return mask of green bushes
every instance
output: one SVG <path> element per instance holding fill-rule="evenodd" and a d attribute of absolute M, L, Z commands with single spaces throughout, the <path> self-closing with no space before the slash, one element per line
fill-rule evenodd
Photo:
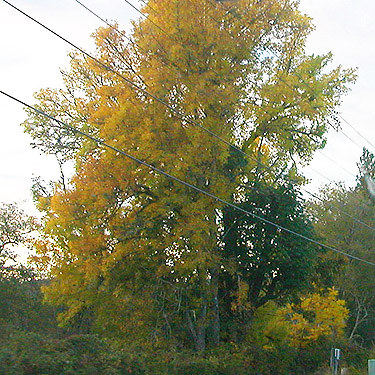
<path fill-rule="evenodd" d="M 158 350 L 136 347 L 124 348 L 104 340 L 94 335 L 75 335 L 65 338 L 57 339 L 48 338 L 35 333 L 15 332 L 0 344 L 0 375 L 122 375 L 126 374 L 139 375 L 257 375 L 284 375 L 292 373 L 289 366 L 293 364 L 293 353 L 284 353 L 281 357 L 279 352 L 272 352 L 255 347 L 239 350 L 236 346 L 228 344 L 212 351 L 208 351 L 203 356 L 191 351 L 184 350 L 178 351 Z"/>
<path fill-rule="evenodd" d="M 122 351 L 115 351 L 104 341 L 93 335 L 76 335 L 62 339 L 48 339 L 37 334 L 27 333 L 16 333 L 8 338 L 7 342 L 3 342 L 0 347 L 0 375 L 111 375 L 130 374 L 141 375 L 145 373 L 138 361 Z"/>
<path fill-rule="evenodd" d="M 95 335 L 73 335 L 63 338 L 51 338 L 35 333 L 15 332 L 8 332 L 7 337 L 0 342 L 0 375 L 124 375 L 128 374 L 137 375 L 268 375 L 317 374 L 320 366 L 328 366 L 330 347 L 329 342 L 318 342 L 314 347 L 310 346 L 302 349 L 291 348 L 286 345 L 280 347 L 276 350 L 261 347 L 253 344 L 239 347 L 233 343 L 224 344 L 213 350 L 208 350 L 203 354 L 199 354 L 193 351 L 180 349 L 169 350 L 165 348 L 141 347 L 135 344 L 131 347 L 124 347 L 111 341 L 105 340 Z M 373 353 L 361 356 L 362 349 L 346 348 L 340 345 L 344 350 L 344 359 L 354 374 L 363 374 L 359 369 L 365 369 L 367 365 L 367 358 L 371 358 Z"/>

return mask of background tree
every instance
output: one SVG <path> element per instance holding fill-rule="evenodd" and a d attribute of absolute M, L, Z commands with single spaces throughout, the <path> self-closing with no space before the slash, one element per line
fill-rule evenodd
<path fill-rule="evenodd" d="M 315 201 L 312 205 L 312 214 L 315 218 L 315 227 L 319 235 L 331 244 L 355 256 L 374 262 L 375 258 L 372 250 L 375 244 L 375 209 L 373 199 L 369 193 L 362 174 L 357 177 L 358 184 L 353 188 L 347 188 L 342 185 L 325 187 L 321 193 L 322 201 Z M 332 275 L 332 280 L 339 289 L 342 297 L 346 300 L 350 313 L 348 324 L 348 334 L 351 341 L 359 345 L 371 346 L 374 332 L 372 328 L 375 311 L 375 302 L 372 291 L 374 287 L 373 274 L 373 267 L 356 261 L 338 257 L 332 254 L 326 254 L 336 266 Z M 360 160 L 360 165 L 369 171 L 370 175 L 374 176 L 374 156 L 365 148 Z"/>
<path fill-rule="evenodd" d="M 38 224 L 36 219 L 28 215 L 15 204 L 7 204 L 3 203 L 0 207 L 0 298 L 1 302 L 0 307 L 0 338 L 6 341 L 6 337 L 16 331 L 23 331 L 40 332 L 53 334 L 56 333 L 55 312 L 53 308 L 42 305 L 42 295 L 40 287 L 45 281 L 40 280 L 32 268 L 19 262 L 17 252 L 31 248 L 35 237 Z"/>
<path fill-rule="evenodd" d="M 0 206 L 0 255 L 1 277 L 6 277 L 7 273 L 12 271 L 12 264 L 15 263 L 17 256 L 14 250 L 17 247 L 30 247 L 32 244 L 32 233 L 38 228 L 36 219 L 25 214 L 23 210 L 19 209 L 16 204 L 8 204 L 2 203 Z"/>

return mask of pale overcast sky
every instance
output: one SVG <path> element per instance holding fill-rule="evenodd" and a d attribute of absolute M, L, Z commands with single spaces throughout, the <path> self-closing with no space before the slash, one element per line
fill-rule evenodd
<path fill-rule="evenodd" d="M 374 109 L 375 105 L 375 75 L 373 71 L 375 48 L 373 41 L 375 26 L 373 19 L 375 12 L 375 2 L 369 0 L 301 0 L 301 9 L 313 18 L 316 28 L 309 39 L 308 52 L 321 53 L 334 52 L 334 64 L 341 64 L 345 67 L 359 67 L 359 78 L 351 93 L 344 99 L 344 103 L 340 110 L 340 114 L 375 145 Z M 61 86 L 59 68 L 68 66 L 67 53 L 71 48 L 51 34 L 23 16 L 1 0 L 0 8 L 0 89 L 9 93 L 28 103 L 34 103 L 32 94 L 41 88 L 50 87 L 55 88 Z M 29 146 L 30 140 L 19 125 L 25 118 L 22 106 L 0 95 L 1 118 L 0 123 L 0 202 L 10 203 L 15 201 L 22 204 L 28 211 L 32 208 L 29 191 L 32 175 L 40 175 L 47 180 L 57 178 L 58 170 L 55 160 L 41 155 Z M 9 0 L 13 4 L 53 29 L 74 43 L 90 51 L 93 47 L 90 35 L 98 26 L 102 26 L 101 22 L 89 13 L 73 0 Z M 322 152 L 328 157 L 335 160 L 353 174 L 357 173 L 356 165 L 362 150 L 340 133 L 329 134 L 327 148 Z M 124 0 L 81 0 L 90 8 L 108 20 L 117 20 L 124 29 L 129 28 L 129 19 L 138 17 L 137 13 L 129 7 Z M 352 185 L 355 178 L 318 153 L 312 164 L 314 168 L 332 180 L 342 180 Z M 344 123 L 343 131 L 359 145 L 371 147 Z M 310 189 L 315 189 L 327 180 L 307 169 L 306 174 L 313 180 Z M 138 0 L 131 0 L 133 4 L 139 7 Z"/>

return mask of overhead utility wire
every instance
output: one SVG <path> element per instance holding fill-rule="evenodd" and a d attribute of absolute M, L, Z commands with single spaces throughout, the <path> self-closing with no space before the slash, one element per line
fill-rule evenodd
<path fill-rule="evenodd" d="M 353 173 L 349 171 L 344 167 L 340 164 L 338 163 L 333 159 L 324 153 L 320 150 L 317 151 L 324 157 L 340 168 L 348 174 L 355 178 L 357 177 L 353 174 Z"/>
<path fill-rule="evenodd" d="M 79 0 L 75 0 L 78 4 L 84 8 L 89 12 L 108 26 L 117 32 L 123 37 L 130 43 L 135 46 L 137 44 L 129 37 L 123 32 L 120 30 L 115 28 L 106 20 L 90 9 L 80 1 Z M 134 69 L 130 64 L 125 63 L 128 69 L 129 69 L 134 73 L 136 77 L 140 79 L 140 80 L 146 87 L 148 86 L 144 81 L 137 73 Z"/>
<path fill-rule="evenodd" d="M 183 120 L 192 125 L 197 126 L 212 136 L 218 139 L 224 143 L 228 146 L 246 156 L 250 156 L 247 153 L 202 125 L 202 124 L 190 119 L 187 115 L 178 110 L 174 108 L 164 100 L 151 93 L 113 69 L 103 63 L 97 58 L 93 56 L 78 46 L 63 37 L 59 34 L 37 20 L 12 4 L 6 0 L 2 0 L 7 4 L 19 12 L 51 33 L 71 46 L 79 51 L 83 54 L 91 59 L 106 70 L 110 71 L 122 79 L 126 82 L 131 86 L 137 89 L 151 98 L 162 104 Z"/>
<path fill-rule="evenodd" d="M 148 7 L 154 12 L 157 14 L 159 13 L 154 9 L 154 8 L 149 5 L 149 2 L 147 2 L 144 0 L 140 0 L 144 5 Z"/>
<path fill-rule="evenodd" d="M 104 23 L 113 30 L 118 33 L 129 41 L 133 46 L 137 46 L 137 48 L 145 53 L 149 52 L 129 37 L 123 32 L 117 28 L 116 28 L 95 12 L 86 5 L 82 3 L 82 2 L 78 0 L 73 0 L 75 1 L 93 15 Z M 174 62 L 172 62 L 166 55 L 162 56 L 158 51 L 154 51 L 155 55 L 160 57 L 159 58 L 160 62 L 167 66 L 166 62 L 178 69 L 182 70 L 184 69 L 179 66 Z M 178 43 L 184 48 L 186 48 L 186 46 L 178 41 L 174 39 L 173 40 Z M 147 88 L 148 86 L 142 79 L 142 84 L 143 82 Z M 172 37 L 172 36 L 168 34 L 169 39 L 173 38 Z M 154 12 L 158 14 L 155 9 Z M 258 105 L 255 103 L 254 101 L 254 105 Z M 143 13 L 139 10 L 139 12 Z M 144 4 L 148 5 L 147 3 Z"/>
<path fill-rule="evenodd" d="M 328 177 L 324 175 L 316 169 L 310 166 L 308 167 L 316 174 L 322 177 L 322 178 L 330 183 L 333 183 L 334 185 L 334 181 L 329 178 Z"/>
<path fill-rule="evenodd" d="M 1 90 L 0 93 L 7 97 L 53 121 L 73 132 L 89 139 L 100 145 L 126 157 L 131 160 L 148 168 L 191 189 L 209 197 L 218 202 L 222 203 L 227 206 L 235 209 L 243 213 L 267 224 L 271 225 L 280 230 L 289 233 L 305 240 L 309 242 L 347 257 L 367 264 L 375 267 L 375 263 L 363 259 L 342 251 L 334 247 L 313 239 L 297 232 L 275 223 L 263 217 L 242 208 L 198 187 L 175 176 L 170 174 L 159 168 L 152 165 L 113 146 L 98 138 L 84 132 L 32 106 Z"/>
<path fill-rule="evenodd" d="M 78 0 L 73 0 L 76 2 L 94 16 L 104 23 L 113 30 L 118 33 L 126 39 L 134 46 L 136 46 L 139 50 L 144 52 L 148 52 L 137 43 L 129 37 L 123 32 L 117 28 L 116 28 L 102 17 L 80 1 Z M 169 59 L 165 56 L 163 58 L 165 59 L 171 64 L 177 67 L 177 65 L 175 64 Z M 146 87 L 148 86 L 142 79 L 142 83 L 144 83 Z M 160 56 L 159 52 L 155 52 L 155 54 Z"/>
<path fill-rule="evenodd" d="M 106 20 L 80 1 L 78 0 L 73 0 L 75 1 L 93 15 L 104 23 L 113 30 L 121 35 L 125 38 L 132 44 L 144 52 L 147 53 L 148 51 L 130 38 L 127 35 L 117 28 L 116 28 L 108 22 Z M 160 61 L 163 65 L 164 64 L 167 68 L 168 66 L 164 60 L 165 60 L 170 64 L 175 67 L 181 70 L 183 70 L 183 68 L 179 67 L 176 63 L 172 62 L 168 57 L 160 55 L 159 51 L 155 51 L 154 54 L 160 57 Z M 167 34 L 168 38 L 178 43 L 184 48 L 189 48 L 184 44 L 176 40 L 169 34 Z M 260 107 L 261 106 L 254 101 L 253 104 Z M 146 17 L 148 17 L 142 13 L 142 11 L 138 10 L 138 11 Z M 255 101 L 258 98 L 254 98 Z M 228 31 L 227 32 L 232 36 Z M 147 86 L 146 82 L 145 85 Z M 155 22 L 152 23 L 155 24 Z"/>
<path fill-rule="evenodd" d="M 341 129 L 338 129 L 340 133 L 341 133 L 349 140 L 360 149 L 362 150 L 364 148 L 360 145 L 349 136 Z M 339 114 L 337 115 L 341 118 L 342 118 Z"/>
<path fill-rule="evenodd" d="M 169 36 L 169 33 L 167 32 L 161 27 L 153 21 L 150 17 L 146 15 L 129 1 L 128 0 L 124 0 L 124 1 L 141 15 L 150 21 L 150 22 L 164 33 Z"/>
<path fill-rule="evenodd" d="M 82 53 L 96 62 L 105 69 L 115 74 L 121 78 L 130 85 L 136 88 L 148 96 L 154 99 L 160 103 L 164 105 L 179 117 L 183 120 L 192 125 L 196 126 L 200 128 L 215 138 L 221 141 L 231 148 L 239 152 L 245 156 L 250 159 L 258 162 L 256 159 L 228 141 L 208 129 L 201 124 L 194 121 L 189 118 L 183 113 L 177 110 L 170 105 L 166 102 L 158 97 L 150 93 L 146 90 L 133 82 L 116 71 L 109 67 L 104 64 L 99 60 L 71 42 L 32 17 L 27 14 L 15 6 L 10 3 L 6 0 L 2 0 L 6 3 L 19 12 L 38 24 L 42 27 L 73 47 Z M 340 209 L 333 205 L 326 204 L 338 210 L 347 216 L 353 218 L 353 216 Z M 357 222 L 375 231 L 375 229 L 367 224 L 358 219 L 354 219 Z M 301 188 L 309 194 L 322 201 L 324 200 L 320 198 L 312 193 L 308 192 L 305 188 Z M 262 163 L 259 163 L 263 166 L 272 171 L 272 168 Z M 323 176 L 320 172 L 316 172 L 325 178 L 330 181 L 327 177 Z"/>
<path fill-rule="evenodd" d="M 75 1 L 89 12 L 104 23 L 109 27 L 116 31 L 122 36 L 128 40 L 131 44 L 136 44 L 134 41 L 123 32 L 120 30 L 113 27 L 110 23 L 95 12 L 93 11 L 80 1 L 78 0 L 73 0 Z"/>
<path fill-rule="evenodd" d="M 375 150 L 375 145 L 372 143 L 357 130 L 349 121 L 344 118 L 339 114 L 338 116 L 351 128 L 364 140 Z"/>
<path fill-rule="evenodd" d="M 329 204 L 325 203 L 325 204 L 337 210 L 347 216 L 353 219 L 357 222 L 369 228 L 374 230 L 374 228 L 354 217 L 348 213 L 336 206 Z M 336 114 L 346 123 L 363 139 L 375 149 L 375 146 L 357 130 L 345 119 L 338 113 Z M 352 176 L 357 177 L 352 173 L 350 172 L 331 158 L 320 152 L 322 155 L 338 166 L 343 170 Z M 361 146 L 349 136 L 341 129 L 338 129 L 341 133 L 355 145 L 362 150 L 362 146 Z M 313 167 L 309 166 L 310 169 L 322 177 L 329 182 L 338 185 L 336 183 L 315 169 Z M 323 202 L 323 199 L 316 195 L 303 188 L 300 188 L 310 195 L 319 200 Z M 302 82 L 307 88 L 311 88 L 310 87 L 307 82 L 298 74 L 294 73 Z M 263 44 L 263 47 L 276 57 L 278 57 L 276 53 L 271 49 L 267 46 Z M 230 9 L 221 2 L 219 1 L 220 5 L 229 13 Z M 290 84 L 280 77 L 278 78 L 290 88 L 293 89 Z M 212 6 L 216 6 L 216 4 L 212 4 L 211 0 L 205 0 Z M 239 15 L 235 13 L 235 18 L 239 19 Z"/>
<path fill-rule="evenodd" d="M 355 132 L 375 149 L 375 146 L 369 141 L 357 130 L 346 120 L 339 114 L 337 114 L 340 118 L 352 128 Z M 339 129 L 334 129 L 339 131 L 348 139 L 355 145 L 361 149 L 362 149 L 362 146 L 361 146 L 349 136 L 341 129 L 337 128 Z M 294 75 L 302 81 L 307 88 L 310 88 L 309 84 L 299 75 L 297 73 L 293 73 Z M 267 46 L 263 44 L 263 47 L 276 57 L 278 57 L 276 53 L 270 48 Z M 218 3 L 228 12 L 230 11 L 230 7 L 229 9 L 226 5 L 224 5 L 222 1 L 218 1 Z M 241 16 L 237 13 L 235 13 L 235 17 L 241 21 L 243 17 Z M 292 88 L 287 82 L 280 77 L 279 78 L 280 80 L 285 83 L 288 87 Z M 205 0 L 208 2 L 213 6 L 213 5 L 210 0 Z"/>
<path fill-rule="evenodd" d="M 155 26 L 163 32 L 170 38 L 171 38 L 185 48 L 185 45 L 176 40 L 165 30 L 159 25 L 151 19 L 150 18 L 149 16 L 145 14 L 139 9 L 135 6 L 129 1 L 128 0 L 124 0 L 125 2 L 135 10 L 143 17 L 147 19 Z M 233 39 L 233 37 L 226 29 L 225 31 L 229 33 L 229 34 Z M 155 10 L 153 11 L 158 14 Z M 141 0 L 144 4 L 145 2 Z M 215 20 L 214 18 L 215 22 L 219 22 Z M 212 19 L 214 19 L 211 16 L 210 16 Z M 154 8 L 149 7 L 152 9 Z"/>
<path fill-rule="evenodd" d="M 123 79 L 128 83 L 169 108 L 172 111 L 176 114 L 182 119 L 191 124 L 197 126 L 203 130 L 207 132 L 214 137 L 220 140 L 226 144 L 230 147 L 234 149 L 253 160 L 256 160 L 245 152 L 219 136 L 215 133 L 206 128 L 202 125 L 186 117 L 186 115 L 175 109 L 163 100 L 155 96 L 139 86 L 116 71 L 102 63 L 96 58 L 92 56 L 82 49 L 61 36 L 49 28 L 33 18 L 7 1 L 3 0 L 6 3 L 24 15 L 52 33 L 87 56 L 97 62 L 101 66 L 117 75 Z M 327 204 L 336 209 L 352 219 L 354 217 L 337 207 L 333 205 Z M 358 219 L 354 218 L 355 221 L 371 229 L 375 230 L 375 229 L 363 222 Z M 321 198 L 314 194 L 302 188 L 305 191 L 312 196 L 324 202 Z M 267 168 L 272 170 L 273 169 L 262 163 L 261 164 Z M 330 181 L 327 177 L 323 176 L 321 173 L 316 171 L 319 174 L 325 178 Z"/>

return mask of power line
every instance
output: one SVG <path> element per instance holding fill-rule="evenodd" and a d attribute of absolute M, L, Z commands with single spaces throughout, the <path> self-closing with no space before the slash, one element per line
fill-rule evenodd
<path fill-rule="evenodd" d="M 186 46 L 178 41 L 174 38 L 166 31 L 159 25 L 152 20 L 151 20 L 149 16 L 145 14 L 139 9 L 135 6 L 129 1 L 128 0 L 124 0 L 125 2 L 135 10 L 143 17 L 147 19 L 155 26 L 168 36 L 168 37 L 173 39 L 174 41 L 178 43 L 184 48 L 186 47 Z M 153 9 L 156 14 L 159 14 L 155 10 L 144 1 L 143 0 L 139 0 L 141 1 L 152 9 Z M 211 17 L 213 20 L 219 23 L 218 21 Z M 233 36 L 226 30 L 231 36 L 233 39 Z"/>
<path fill-rule="evenodd" d="M 352 173 L 350 172 L 335 161 L 320 151 L 321 154 L 347 173 L 354 177 L 357 177 Z M 337 112 L 337 115 L 351 127 L 359 135 L 368 143 L 375 148 L 375 146 L 358 132 L 352 125 L 339 114 Z M 350 137 L 340 129 L 339 129 L 343 135 L 358 147 L 362 149 L 362 147 Z M 321 176 L 325 179 L 332 183 L 332 180 L 331 180 L 319 172 L 314 169 L 310 166 L 308 167 Z M 305 81 L 305 80 L 296 73 L 294 73 L 302 82 L 307 88 L 311 87 Z M 278 58 L 277 54 L 271 49 L 267 46 L 263 44 L 263 47 L 271 53 L 277 58 Z M 231 10 L 220 1 L 219 0 L 220 5 L 228 12 Z M 289 84 L 289 83 L 284 80 L 280 77 L 279 77 L 281 81 L 285 83 L 289 88 L 293 89 Z M 206 0 L 213 8 L 217 4 L 213 4 L 211 0 Z M 234 17 L 238 19 L 243 17 L 236 13 L 235 13 Z"/>
<path fill-rule="evenodd" d="M 125 2 L 135 10 L 142 16 L 147 19 L 155 26 L 164 33 L 170 37 L 170 34 L 167 32 L 161 27 L 153 21 L 150 17 L 146 15 L 129 1 L 128 0 L 124 0 Z"/>
<path fill-rule="evenodd" d="M 371 230 L 375 230 L 375 228 L 363 222 L 358 220 L 357 218 L 338 207 L 337 206 L 327 202 L 317 195 L 302 188 L 304 191 L 314 198 L 319 200 L 325 203 L 326 206 L 332 209 L 332 208 L 347 216 L 357 222 Z"/>
<path fill-rule="evenodd" d="M 145 94 L 149 97 L 164 105 L 181 119 L 192 125 L 197 126 L 212 136 L 224 143 L 231 148 L 237 151 L 246 156 L 250 156 L 247 153 L 202 125 L 202 124 L 190 119 L 187 115 L 176 109 L 162 99 L 153 94 L 148 91 L 105 64 L 78 46 L 68 40 L 31 16 L 21 10 L 6 0 L 2 0 L 7 4 L 19 12 L 51 33 L 71 46 L 79 51 L 86 56 L 90 58 L 106 70 L 110 71 L 116 75 L 121 78 L 130 85 Z"/>
<path fill-rule="evenodd" d="M 154 8 L 149 5 L 149 2 L 143 1 L 145 0 L 140 0 L 145 6 L 149 8 L 154 12 L 157 14 L 159 14 Z"/>
<path fill-rule="evenodd" d="M 145 161 L 131 155 L 109 144 L 102 140 L 84 132 L 42 111 L 1 90 L 0 93 L 7 97 L 55 122 L 77 134 L 81 135 L 93 141 L 98 144 L 126 157 L 131 160 L 148 168 L 164 176 L 177 182 L 178 183 L 207 196 L 218 202 L 222 203 L 227 206 L 235 209 L 243 213 L 267 224 L 271 225 L 280 230 L 289 233 L 321 247 L 335 252 L 347 257 L 367 264 L 375 267 L 375 263 L 363 259 L 342 251 L 334 247 L 313 239 L 297 232 L 275 223 L 263 217 L 253 213 L 223 199 L 194 185 L 168 173 L 161 169 L 150 164 Z"/>
<path fill-rule="evenodd" d="M 320 176 L 324 179 L 330 183 L 334 183 L 334 181 L 329 178 L 321 173 L 321 172 L 314 168 L 310 166 L 308 166 L 313 172 Z"/>
<path fill-rule="evenodd" d="M 339 131 L 349 140 L 360 149 L 362 150 L 364 148 L 360 145 L 344 132 L 343 133 L 342 129 L 338 129 L 338 131 Z M 343 118 L 340 116 L 339 114 L 340 118 Z"/>
<path fill-rule="evenodd" d="M 357 130 L 349 121 L 344 118 L 339 114 L 337 115 L 351 128 L 364 140 L 375 150 L 375 145 L 372 143 Z"/>
<path fill-rule="evenodd" d="M 338 163 L 333 159 L 324 153 L 320 150 L 317 151 L 324 157 L 330 161 L 344 171 L 348 174 L 355 178 L 357 177 L 353 174 L 353 173 L 349 171 L 344 167 L 340 164 Z"/>
<path fill-rule="evenodd" d="M 183 113 L 174 108 L 162 99 L 152 94 L 148 91 L 108 66 L 104 64 L 99 60 L 57 33 L 21 10 L 5 0 L 2 0 L 16 10 L 41 26 L 82 53 L 93 60 L 105 69 L 115 74 L 129 84 L 168 108 L 181 119 L 192 125 L 197 126 L 215 138 L 226 144 L 226 145 L 261 165 L 269 170 L 273 171 L 273 168 L 268 166 L 265 164 L 260 162 L 247 153 L 202 125 L 196 121 L 192 120 Z M 324 178 L 331 182 L 331 180 L 311 167 L 309 167 Z M 370 226 L 358 219 L 354 220 L 369 228 L 372 228 Z M 345 213 L 348 217 L 353 218 L 353 216 L 338 208 L 339 212 Z M 312 196 L 314 194 L 302 189 Z"/>
<path fill-rule="evenodd" d="M 117 28 L 115 27 L 106 20 L 91 9 L 86 5 L 80 1 L 78 0 L 73 0 L 75 1 L 81 6 L 94 16 L 104 23 L 113 30 L 118 33 L 131 43 L 132 45 L 137 47 L 142 52 L 146 53 L 147 51 L 123 32 Z M 161 56 L 159 52 L 157 51 L 156 50 L 155 54 L 164 59 L 168 61 L 168 62 L 176 67 L 179 67 L 174 63 L 166 56 Z M 147 87 L 149 86 L 141 79 L 143 84 Z M 139 77 L 137 73 L 133 71 L 133 72 Z"/>
<path fill-rule="evenodd" d="M 126 38 L 133 44 L 134 44 L 139 48 L 141 48 L 138 44 L 134 42 L 128 37 L 118 29 L 116 28 L 101 17 L 96 13 L 89 8 L 80 1 L 79 0 L 75 0 L 76 2 L 87 10 L 96 17 L 106 24 L 115 31 L 119 33 Z M 329 159 L 330 161 L 338 166 L 346 172 L 351 175 L 355 177 L 352 173 L 348 171 L 343 167 L 339 165 L 339 164 L 329 157 L 320 152 L 323 156 Z M 333 181 L 314 169 L 310 166 L 308 167 L 313 170 L 313 171 L 321 176 L 325 179 L 332 183 Z M 213 6 L 214 6 L 211 2 L 210 0 L 205 0 L 207 1 Z M 143 13 L 142 11 L 138 10 L 138 12 L 139 12 L 146 17 Z M 144 5 L 148 5 L 149 4 L 143 1 Z M 220 21 L 215 21 L 218 22 Z"/>
<path fill-rule="evenodd" d="M 300 189 L 314 198 L 320 201 L 330 208 L 340 212 L 342 214 L 350 218 L 359 224 L 360 224 L 366 227 L 371 230 L 375 231 L 375 227 L 369 225 L 351 214 L 337 206 L 326 201 L 318 195 L 314 193 L 313 193 L 306 189 L 302 187 Z M 329 182 L 337 185 L 338 184 L 329 179 L 316 170 L 312 169 L 315 173 L 317 173 L 329 181 Z"/>
<path fill-rule="evenodd" d="M 122 36 L 128 40 L 131 44 L 137 44 L 123 32 L 121 30 L 117 29 L 106 20 L 93 11 L 80 1 L 78 0 L 73 0 L 75 1 L 89 12 L 104 23 L 109 27 L 116 31 Z M 139 47 L 138 44 L 137 46 Z"/>
<path fill-rule="evenodd" d="M 75 0 L 78 4 L 84 8 L 97 18 L 107 25 L 109 27 L 116 31 L 130 43 L 133 45 L 136 45 L 134 41 L 130 38 L 123 32 L 120 30 L 115 28 L 106 20 L 90 9 L 80 1 L 79 0 Z M 125 63 L 129 70 L 131 70 L 138 79 L 147 87 L 147 85 L 144 81 L 133 68 L 130 64 Z"/>
<path fill-rule="evenodd" d="M 370 229 L 375 230 L 375 228 L 372 227 L 358 219 L 352 215 L 346 212 L 340 208 L 334 205 L 325 202 L 325 204 L 334 209 L 349 217 L 355 221 L 369 228 Z M 127 36 L 122 34 L 119 29 L 114 28 L 111 24 L 107 23 L 104 19 L 99 16 L 94 12 L 78 0 L 74 0 L 91 13 L 102 21 L 106 23 L 109 27 L 118 32 L 125 37 L 130 40 Z M 304 191 L 311 196 L 323 202 L 323 199 L 321 198 L 317 195 L 311 192 L 304 188 L 300 188 Z M 327 158 L 332 162 L 351 175 L 355 177 L 355 176 L 337 163 L 332 159 L 327 156 L 321 152 L 320 153 Z M 318 174 L 331 183 L 333 183 L 333 181 L 329 179 L 318 171 L 313 168 L 310 165 L 310 167 L 314 172 Z M 255 160 L 256 159 L 252 158 L 247 154 L 245 154 L 253 160 Z M 261 164 L 266 167 L 267 167 L 264 163 L 259 163 Z M 133 42 L 134 44 L 138 46 L 137 43 Z"/>

